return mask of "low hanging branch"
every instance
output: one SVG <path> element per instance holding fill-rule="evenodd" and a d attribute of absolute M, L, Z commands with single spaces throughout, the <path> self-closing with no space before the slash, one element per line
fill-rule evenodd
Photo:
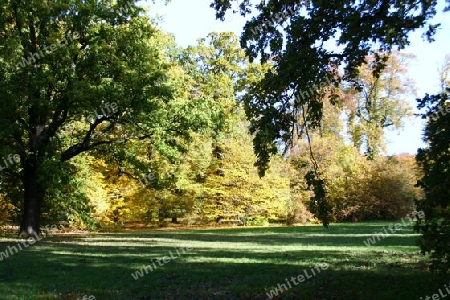
<path fill-rule="evenodd" d="M 311 170 L 305 175 L 305 179 L 308 186 L 308 189 L 312 189 L 314 193 L 314 196 L 310 198 L 309 206 L 310 210 L 322 223 L 324 227 L 328 227 L 331 220 L 331 215 L 332 209 L 331 205 L 327 202 L 327 193 L 325 184 L 325 180 L 321 178 L 318 164 L 316 160 L 312 149 L 312 145 L 307 123 L 305 111 L 303 106 L 302 111 L 303 127 L 308 143 L 311 161 L 313 165 L 313 170 Z"/>

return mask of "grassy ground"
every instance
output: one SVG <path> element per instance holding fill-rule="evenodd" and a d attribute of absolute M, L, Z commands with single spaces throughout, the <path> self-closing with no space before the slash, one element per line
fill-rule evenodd
<path fill-rule="evenodd" d="M 50 236 L 0 261 L 0 299 L 82 299 L 92 295 L 99 299 L 268 299 L 267 292 L 290 279 L 306 272 L 312 277 L 296 285 L 290 281 L 292 287 L 280 294 L 277 299 L 419 299 L 435 293 L 446 284 L 450 284 L 450 280 L 428 273 L 425 257 L 421 256 L 415 244 L 417 237 L 410 227 L 405 227 L 369 247 L 363 243 L 376 231 L 380 231 L 392 223 L 357 223 L 353 224 L 332 224 L 328 230 L 318 226 L 221 229 L 199 230 L 133 232 L 74 236 Z M 0 239 L 0 251 L 4 251 L 18 243 L 15 239 L 4 237 Z M 153 265 L 154 269 L 135 281 L 132 275 L 144 265 Z M 312 275 L 311 268 L 320 263 L 328 263 L 328 268 Z M 158 266 L 158 258 L 163 265 Z M 191 246 L 190 250 L 181 247 Z M 166 255 L 166 264 L 162 259 Z"/>

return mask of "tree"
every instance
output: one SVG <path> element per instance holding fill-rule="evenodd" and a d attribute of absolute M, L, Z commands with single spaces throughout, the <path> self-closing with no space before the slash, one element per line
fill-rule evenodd
<path fill-rule="evenodd" d="M 119 156 L 126 159 L 126 146 L 131 140 L 151 141 L 152 147 L 172 159 L 181 148 L 180 141 L 187 136 L 191 125 L 201 123 L 201 116 L 190 118 L 191 104 L 179 99 L 176 88 L 181 84 L 172 79 L 174 72 L 164 48 L 169 40 L 152 25 L 133 1 L 118 1 L 89 2 L 75 0 L 62 2 L 43 2 L 9 1 L 1 3 L 0 20 L 0 45 L 2 49 L 0 56 L 0 138 L 3 155 L 17 155 L 20 162 L 10 165 L 1 175 L 13 177 L 20 181 L 23 189 L 23 213 L 20 236 L 34 236 L 40 234 L 39 226 L 42 206 L 52 182 L 47 182 L 49 171 L 56 170 L 76 156 L 89 151 L 101 156 Z M 72 132 L 69 137 L 63 133 L 68 131 Z"/>
<path fill-rule="evenodd" d="M 242 122 L 241 117 L 240 100 L 248 91 L 248 87 L 262 78 L 267 67 L 266 65 L 250 64 L 243 50 L 239 45 L 238 37 L 229 31 L 222 33 L 210 33 L 205 39 L 199 39 L 197 45 L 189 47 L 182 52 L 180 62 L 189 77 L 196 96 L 202 99 L 208 99 L 208 108 L 212 113 L 214 126 L 212 126 L 211 139 L 206 136 L 202 136 L 203 144 L 202 150 L 196 151 L 197 153 L 187 153 L 185 161 L 190 161 L 194 158 L 197 160 L 190 164 L 181 172 L 176 175 L 179 180 L 177 187 L 186 193 L 191 203 L 191 195 L 195 195 L 199 198 L 205 198 L 205 192 L 200 191 L 206 186 L 197 184 L 209 181 L 207 170 L 213 167 L 209 164 L 214 164 L 215 172 L 219 173 L 223 172 L 222 168 L 226 163 L 219 158 L 229 147 L 230 135 Z M 212 157 L 198 157 L 198 153 L 208 154 Z M 213 184 L 214 188 L 218 188 L 219 184 Z"/>
<path fill-rule="evenodd" d="M 212 122 L 216 125 L 211 126 L 216 141 L 220 141 L 221 135 L 225 132 L 230 130 L 230 125 L 233 121 L 234 112 L 238 106 L 237 99 L 238 95 L 243 93 L 244 89 L 243 85 L 246 80 L 246 75 L 249 71 L 250 65 L 243 51 L 239 45 L 238 38 L 233 32 L 221 32 L 223 33 L 212 32 L 205 38 L 198 40 L 198 44 L 194 46 L 190 46 L 183 50 L 179 58 L 181 64 L 185 70 L 186 74 L 190 78 L 190 82 L 193 87 L 192 91 L 197 97 L 208 101 L 208 108 L 213 111 L 212 114 L 215 118 Z"/>
<path fill-rule="evenodd" d="M 305 132 L 293 130 L 300 118 L 303 129 L 307 123 L 312 127 L 320 126 L 324 96 L 321 92 L 323 86 L 338 86 L 342 79 L 353 83 L 358 77 L 358 68 L 369 54 L 375 55 L 374 75 L 378 76 L 383 68 L 388 57 L 378 53 L 388 53 L 396 49 L 401 49 L 409 44 L 408 34 L 412 31 L 429 25 L 426 35 L 430 41 L 439 25 L 428 24 L 428 20 L 435 15 L 436 1 L 421 1 L 419 5 L 409 1 L 342 1 L 338 3 L 334 1 L 291 1 L 265 0 L 253 5 L 249 0 L 214 0 L 211 5 L 216 11 L 216 17 L 223 20 L 227 11 L 232 9 L 244 16 L 254 14 L 245 26 L 241 38 L 241 45 L 251 59 L 260 59 L 262 63 L 271 60 L 274 65 L 273 70 L 267 73 L 263 81 L 253 89 L 246 101 L 251 133 L 255 135 L 253 142 L 258 159 L 256 163 L 260 171 L 260 175 L 264 175 L 271 157 L 278 152 L 277 144 L 281 141 L 289 145 L 296 134 Z M 318 210 L 323 212 L 325 226 L 329 207 L 325 200 L 326 190 L 317 168 L 309 175 L 309 180 L 316 193 L 314 201 L 318 204 Z M 338 89 L 334 89 L 326 96 L 333 104 L 338 97 Z M 341 67 L 345 70 L 343 78 L 339 76 L 338 71 Z M 238 7 L 232 7 L 235 2 Z"/>
<path fill-rule="evenodd" d="M 350 83 L 358 78 L 358 69 L 369 54 L 375 55 L 374 74 L 379 75 L 389 57 L 379 53 L 388 53 L 395 49 L 401 49 L 409 44 L 408 35 L 411 31 L 425 27 L 435 14 L 436 1 L 416 3 L 405 1 L 362 2 L 342 1 L 338 3 L 326 1 L 262 1 L 253 5 L 247 0 L 236 1 L 228 0 L 214 0 L 210 7 L 216 8 L 216 16 L 222 20 L 229 9 L 240 12 L 244 16 L 254 14 L 246 24 L 241 37 L 241 45 L 251 59 L 259 58 L 263 63 L 270 59 L 274 64 L 274 70 L 267 73 L 264 79 L 247 100 L 252 131 L 255 135 L 254 144 L 258 159 L 258 166 L 263 174 L 272 153 L 277 153 L 276 141 L 281 140 L 287 141 L 292 138 L 293 123 L 297 122 L 296 113 L 302 114 L 302 106 L 308 104 L 306 121 L 313 125 L 318 125 L 321 115 L 323 97 L 317 91 L 324 85 L 337 85 L 341 80 L 337 73 L 338 68 L 343 66 L 345 71 L 343 78 Z M 430 41 L 438 26 L 430 24 L 426 33 Z M 326 96 L 333 102 L 336 98 L 336 91 Z M 290 109 L 289 102 L 293 102 L 294 109 Z M 338 47 L 331 47 L 331 43 L 336 43 Z M 234 2 L 239 6 L 233 8 Z"/>
<path fill-rule="evenodd" d="M 290 199 L 288 165 L 280 158 L 274 159 L 271 164 L 272 168 L 265 178 L 259 178 L 257 170 L 254 166 L 255 158 L 251 145 L 251 136 L 248 132 L 248 127 L 245 121 L 240 122 L 235 124 L 233 132 L 229 133 L 221 147 L 220 152 L 215 152 L 205 180 L 204 189 L 204 194 L 201 211 L 204 219 L 210 221 L 221 217 L 239 219 L 245 224 L 267 224 L 269 220 L 286 219 Z M 237 112 L 240 117 L 244 118 L 243 112 Z"/>
<path fill-rule="evenodd" d="M 231 133 L 242 121 L 237 99 L 253 81 L 257 81 L 262 71 L 262 65 L 249 63 L 239 45 L 237 36 L 231 33 L 210 33 L 206 38 L 198 40 L 198 44 L 185 49 L 170 48 L 170 59 L 175 65 L 178 80 L 183 87 L 179 89 L 182 98 L 189 99 L 190 104 L 201 109 L 197 112 L 208 120 L 208 125 L 195 132 L 189 132 L 189 143 L 182 143 L 185 151 L 175 160 L 170 160 L 154 151 L 150 159 L 146 157 L 147 143 L 138 142 L 129 142 L 125 153 L 115 155 L 115 157 L 128 156 L 137 158 L 141 161 L 148 160 L 146 165 L 151 166 L 146 173 L 149 177 L 140 185 L 131 183 L 124 184 L 132 190 L 128 197 L 123 197 L 123 202 L 117 201 L 123 207 L 121 211 L 127 212 L 122 216 L 127 220 L 153 223 L 157 220 L 160 225 L 164 225 L 164 219 L 170 216 L 175 223 L 180 217 L 189 222 L 196 220 L 199 203 L 206 197 L 205 183 L 208 179 L 208 173 L 215 155 L 229 143 Z M 122 177 L 140 177 L 125 160 L 119 163 L 123 171 L 116 172 L 114 166 L 108 166 L 113 171 L 101 172 L 108 180 L 103 183 L 95 178 L 91 179 L 101 185 L 110 188 L 112 180 L 119 181 L 120 174 L 126 174 Z M 95 207 L 105 208 L 104 201 L 95 199 Z M 214 167 L 220 167 L 220 161 L 214 161 Z M 106 223 L 112 219 L 104 218 L 102 223 Z M 104 210 L 104 215 L 109 212 Z M 114 173 L 113 177 L 108 175 Z"/>
<path fill-rule="evenodd" d="M 419 150 L 416 157 L 417 161 L 423 172 L 423 176 L 418 185 L 423 188 L 425 194 L 424 198 L 417 202 L 418 208 L 423 211 L 425 215 L 425 219 L 419 219 L 415 228 L 422 233 L 420 245 L 423 252 L 431 254 L 431 264 L 434 271 L 448 272 L 450 268 L 450 150 L 450 88 L 448 81 L 442 80 L 444 88 L 441 93 L 434 95 L 427 95 L 422 99 L 418 99 L 418 109 L 426 109 L 422 116 L 423 119 L 427 119 L 424 135 L 424 140 L 428 146 Z M 448 65 L 449 61 L 447 59 L 447 66 L 442 69 L 448 69 Z M 441 74 L 441 79 L 446 77 Z"/>
<path fill-rule="evenodd" d="M 404 118 L 412 115 L 412 109 L 408 103 L 407 97 L 414 94 L 414 87 L 411 81 L 406 77 L 407 65 L 413 56 L 394 51 L 389 57 L 384 68 L 378 76 L 374 76 L 373 71 L 375 56 L 373 55 L 367 58 L 367 63 L 363 64 L 359 69 L 359 77 L 355 85 L 345 91 L 351 95 L 352 101 L 347 101 L 348 117 L 348 127 L 353 144 L 359 150 L 363 147 L 368 158 L 373 159 L 385 150 L 384 131 L 390 128 L 398 129 L 402 127 Z"/>

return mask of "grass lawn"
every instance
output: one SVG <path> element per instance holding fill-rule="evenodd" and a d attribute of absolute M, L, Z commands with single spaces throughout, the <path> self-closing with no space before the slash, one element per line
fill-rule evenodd
<path fill-rule="evenodd" d="M 426 257 L 420 255 L 416 242 L 418 235 L 414 234 L 411 227 L 405 227 L 369 247 L 364 244 L 365 240 L 393 223 L 379 222 L 373 223 L 333 224 L 327 229 L 320 226 L 213 229 L 168 231 L 161 230 L 70 236 L 49 236 L 22 250 L 0 261 L 0 299 L 79 299 L 91 295 L 98 299 L 268 299 L 267 292 L 290 279 L 307 272 L 311 278 L 298 282 L 275 298 L 284 299 L 419 299 L 435 293 L 450 283 L 450 278 L 430 274 L 427 269 Z M 17 246 L 19 240 L 9 237 L 0 237 L 0 252 L 4 252 L 10 246 Z M 131 276 L 145 265 L 150 265 L 154 269 L 136 280 Z M 316 275 L 312 275 L 311 269 L 318 264 L 328 264 L 327 270 L 315 271 Z"/>

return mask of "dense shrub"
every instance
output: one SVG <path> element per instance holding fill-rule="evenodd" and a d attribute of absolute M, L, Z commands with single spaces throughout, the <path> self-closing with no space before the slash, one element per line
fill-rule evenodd
<path fill-rule="evenodd" d="M 414 186 L 418 178 L 416 165 L 413 156 L 403 155 L 396 157 L 386 157 L 382 156 L 374 160 L 368 160 L 352 146 L 345 145 L 343 141 L 334 136 L 329 136 L 314 140 L 314 154 L 326 184 L 327 200 L 332 207 L 331 220 L 336 221 L 390 220 L 402 218 L 414 210 L 414 201 L 421 195 L 420 189 Z M 291 179 L 300 187 L 306 186 L 303 177 L 310 166 L 309 152 L 306 145 L 300 143 L 291 156 L 291 163 L 298 171 L 296 178 Z M 298 187 L 297 192 L 302 191 Z"/>

